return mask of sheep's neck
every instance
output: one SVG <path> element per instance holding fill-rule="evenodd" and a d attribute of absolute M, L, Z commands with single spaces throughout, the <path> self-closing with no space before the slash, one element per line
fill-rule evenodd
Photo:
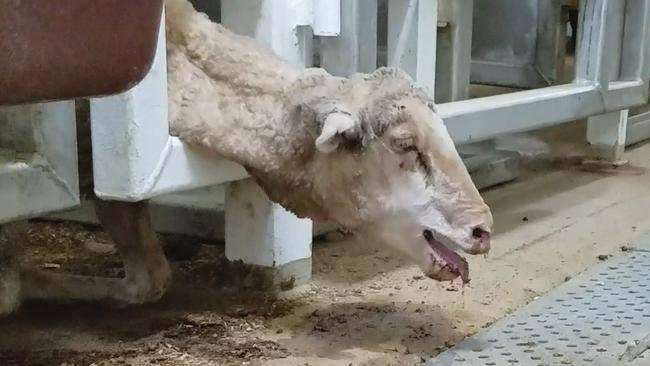
<path fill-rule="evenodd" d="M 297 97 L 310 86 L 300 82 L 303 71 L 293 67 L 267 51 L 262 50 L 254 41 L 237 35 L 186 8 L 178 8 L 174 16 L 170 16 L 167 26 L 168 76 L 171 132 L 195 147 L 231 160 L 242 165 L 264 186 L 292 190 L 307 189 L 310 185 L 307 162 L 314 149 L 316 127 L 315 123 L 307 123 L 297 116 Z M 280 201 L 283 192 L 266 189 Z"/>
<path fill-rule="evenodd" d="M 302 72 L 262 48 L 251 39 L 237 35 L 218 24 L 211 23 L 206 17 L 190 10 L 187 20 L 174 22 L 175 18 L 170 18 L 167 29 L 168 73 L 170 104 L 170 124 L 173 132 L 193 143 L 209 149 L 246 166 L 260 165 L 258 156 L 276 156 L 284 151 L 276 145 L 284 143 L 291 133 L 295 134 L 286 118 L 289 103 L 287 91 Z"/>

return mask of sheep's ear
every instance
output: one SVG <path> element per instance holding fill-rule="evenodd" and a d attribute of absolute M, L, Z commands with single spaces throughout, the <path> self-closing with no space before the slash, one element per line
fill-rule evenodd
<path fill-rule="evenodd" d="M 354 138 L 358 133 L 354 119 L 351 115 L 344 113 L 336 113 L 336 112 L 328 115 L 323 122 L 320 135 L 315 142 L 316 148 L 323 153 L 330 153 L 336 150 L 341 142 L 345 138 Z"/>

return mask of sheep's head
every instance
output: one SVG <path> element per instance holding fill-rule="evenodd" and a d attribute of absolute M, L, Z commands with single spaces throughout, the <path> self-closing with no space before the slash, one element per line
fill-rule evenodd
<path fill-rule="evenodd" d="M 328 217 L 336 221 L 364 239 L 382 243 L 401 251 L 417 263 L 428 277 L 438 280 L 450 280 L 460 276 L 464 282 L 469 281 L 467 261 L 454 251 L 461 250 L 470 254 L 486 254 L 490 248 L 490 235 L 493 223 L 491 213 L 472 181 L 442 120 L 428 97 L 412 85 L 411 80 L 401 73 L 384 68 L 370 75 L 356 76 L 345 83 L 334 101 L 319 104 L 313 114 L 320 124 L 319 135 L 315 140 L 316 150 L 312 166 L 317 177 L 313 188 Z"/>

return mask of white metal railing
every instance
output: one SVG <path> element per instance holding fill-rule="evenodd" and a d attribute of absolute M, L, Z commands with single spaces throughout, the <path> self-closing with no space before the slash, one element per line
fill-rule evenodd
<path fill-rule="evenodd" d="M 79 194 L 77 164 L 77 153 L 75 129 L 75 111 L 73 102 L 56 102 L 0 108 L 0 141 L 7 144 L 0 143 L 0 223 L 22 218 L 27 218 L 57 210 L 67 209 L 79 205 Z"/>
<path fill-rule="evenodd" d="M 91 113 L 95 192 L 99 198 L 132 201 L 138 201 L 169 192 L 241 179 L 247 176 L 244 169 L 228 161 L 211 159 L 188 148 L 178 138 L 169 135 L 167 99 L 166 56 L 164 23 L 162 21 L 155 59 L 147 76 L 135 87 L 123 94 L 91 100 Z"/>
<path fill-rule="evenodd" d="M 573 83 L 462 101 L 440 104 L 438 109 L 456 143 L 460 144 L 488 139 L 500 135 L 534 129 L 567 121 L 618 111 L 647 102 L 649 69 L 648 57 L 648 0 L 634 0 L 623 2 L 612 0 L 586 0 L 581 2 L 581 20 L 576 61 L 576 77 Z M 418 68 L 426 66 L 406 64 L 402 66 L 421 83 L 427 85 L 431 81 L 418 79 Z M 412 41 L 413 49 L 417 47 Z"/>

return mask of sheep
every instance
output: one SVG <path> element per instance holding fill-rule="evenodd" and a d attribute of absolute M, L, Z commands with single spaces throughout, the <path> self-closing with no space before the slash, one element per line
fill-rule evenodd
<path fill-rule="evenodd" d="M 166 0 L 166 15 L 169 113 L 170 131 L 192 147 L 210 156 L 224 157 L 242 165 L 270 198 L 298 216 L 319 220 L 331 220 L 363 240 L 384 244 L 409 257 L 427 277 L 441 281 L 460 277 L 464 283 L 470 281 L 467 260 L 455 252 L 460 250 L 473 255 L 489 252 L 493 220 L 490 210 L 474 185 L 430 96 L 418 88 L 405 73 L 397 69 L 381 68 L 369 74 L 357 74 L 347 78 L 335 77 L 318 68 L 297 69 L 250 39 L 233 33 L 194 9 L 189 0 Z M 0 274 L 0 313 L 11 313 L 23 299 L 96 300 L 121 304 L 139 304 L 157 301 L 164 293 L 170 281 L 169 265 L 152 229 L 145 202 L 133 203 L 94 200 L 100 222 L 111 236 L 124 261 L 125 279 L 72 276 L 18 268 L 15 259 Z M 6 241 L 20 241 L 19 230 L 5 224 Z M 6 256 L 0 243 L 0 261 Z"/>

